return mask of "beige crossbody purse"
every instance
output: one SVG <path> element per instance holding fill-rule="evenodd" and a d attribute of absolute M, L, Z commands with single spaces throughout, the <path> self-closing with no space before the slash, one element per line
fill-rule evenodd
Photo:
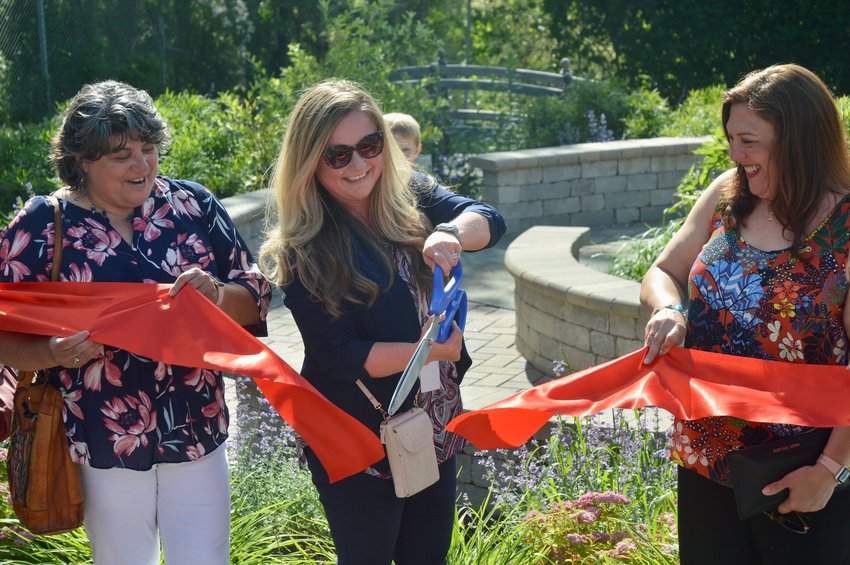
<path fill-rule="evenodd" d="M 412 496 L 437 482 L 439 478 L 439 473 L 433 436 L 433 424 L 427 413 L 417 406 L 405 412 L 390 416 L 359 378 L 357 384 L 375 408 L 385 417 L 380 428 L 380 438 L 385 447 L 397 498 L 404 498 Z"/>

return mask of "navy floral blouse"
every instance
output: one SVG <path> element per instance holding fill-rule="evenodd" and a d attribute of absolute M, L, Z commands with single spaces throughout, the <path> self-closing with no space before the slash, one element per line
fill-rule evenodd
<path fill-rule="evenodd" d="M 225 404 L 222 374 L 210 370 L 168 365 L 106 345 L 104 355 L 79 368 L 60 368 L 52 373 L 64 396 L 64 417 L 72 460 L 98 468 L 125 468 L 147 471 L 156 463 L 193 461 L 215 450 L 228 436 L 229 415 Z M 181 272 L 197 266 L 226 282 L 234 282 L 246 287 L 256 299 L 262 323 L 254 332 L 264 336 L 270 289 L 223 206 L 207 189 L 195 183 L 158 177 L 148 200 L 134 212 L 132 246 L 124 241 L 105 216 L 61 200 L 63 226 L 63 248 L 60 280 L 76 282 L 113 282 L 172 283 Z M 50 280 L 54 238 L 53 208 L 44 196 L 32 198 L 0 237 L 0 282 L 34 282 Z M 127 320 L 128 331 L 132 331 L 133 320 Z"/>

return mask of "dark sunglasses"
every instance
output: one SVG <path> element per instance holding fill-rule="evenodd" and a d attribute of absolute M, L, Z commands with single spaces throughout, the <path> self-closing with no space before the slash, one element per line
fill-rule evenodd
<path fill-rule="evenodd" d="M 365 136 L 355 145 L 336 145 L 328 147 L 323 154 L 323 158 L 329 167 L 335 169 L 339 169 L 348 165 L 351 161 L 355 150 L 363 159 L 371 159 L 381 154 L 384 147 L 384 137 L 382 132 L 379 131 Z"/>
<path fill-rule="evenodd" d="M 783 514 L 776 511 L 766 511 L 764 513 L 770 520 L 791 532 L 802 535 L 808 534 L 811 528 L 802 514 L 797 512 L 791 512 L 787 514 Z"/>

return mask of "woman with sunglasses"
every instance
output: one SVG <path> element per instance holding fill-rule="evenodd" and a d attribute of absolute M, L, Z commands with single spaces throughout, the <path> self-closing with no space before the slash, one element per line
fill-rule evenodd
<path fill-rule="evenodd" d="M 802 364 L 798 376 L 817 387 L 818 373 L 815 366 L 848 364 L 847 293 L 848 232 L 850 225 L 850 157 L 836 105 L 824 83 L 810 71 L 795 65 L 777 65 L 749 74 L 723 96 L 722 122 L 736 168 L 721 174 L 702 194 L 686 221 L 644 277 L 640 300 L 651 315 L 646 327 L 647 363 L 684 340 L 685 347 L 730 355 Z M 678 507 L 680 554 L 682 564 L 823 563 L 850 563 L 850 491 L 835 490 L 843 478 L 840 468 L 850 462 L 850 428 L 833 428 L 820 461 L 801 467 L 763 488 L 765 496 L 788 489 L 788 498 L 773 512 L 741 521 L 738 517 L 727 462 L 728 452 L 809 431 L 802 427 L 717 416 L 694 421 L 675 421 L 670 455 L 679 466 Z M 836 404 L 824 398 L 825 409 Z"/>
<path fill-rule="evenodd" d="M 387 130 L 378 103 L 355 83 L 329 79 L 306 90 L 293 110 L 272 178 L 276 212 L 260 255 L 270 277 L 284 289 L 286 305 L 291 311 L 306 345 L 302 375 L 329 399 L 378 434 L 383 417 L 356 384 L 361 381 L 382 406 L 387 407 L 400 377 L 422 334 L 435 265 L 447 273 L 460 260 L 461 251 L 476 251 L 497 243 L 506 226 L 495 208 L 449 192 L 424 175 L 414 172 Z M 456 325 L 447 342 L 433 345 L 428 361 L 433 363 L 435 391 L 412 391 L 400 410 L 408 410 L 416 401 L 432 418 L 440 477 L 437 483 L 408 498 L 396 498 L 386 459 L 354 476 L 329 484 L 327 475 L 308 445 L 300 446 L 324 507 L 340 564 L 399 565 L 445 563 L 453 528 L 456 472 L 455 455 L 462 447 L 461 438 L 444 431 L 447 422 L 461 411 L 459 384 L 471 361 L 463 346 L 462 334 Z"/>

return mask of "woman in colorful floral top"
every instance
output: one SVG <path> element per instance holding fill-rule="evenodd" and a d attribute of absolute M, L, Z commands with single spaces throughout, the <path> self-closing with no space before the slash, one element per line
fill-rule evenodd
<path fill-rule="evenodd" d="M 227 563 L 229 555 L 229 482 L 225 447 L 229 420 L 221 373 L 197 368 L 172 366 L 87 340 L 87 331 L 63 338 L 3 333 L 0 350 L 3 362 L 24 370 L 52 368 L 49 373 L 64 395 L 64 417 L 72 459 L 81 465 L 86 530 L 96 563 L 159 563 L 160 540 L 168 563 Z M 263 333 L 270 290 L 222 204 L 202 185 L 158 176 L 158 155 L 169 143 L 168 129 L 148 94 L 128 85 L 110 81 L 85 86 L 71 102 L 53 144 L 53 162 L 66 186 L 55 193 L 61 208 L 63 243 L 60 281 L 174 283 L 171 294 L 190 284 L 236 321 Z M 0 282 L 48 282 L 53 261 L 54 209 L 46 197 L 34 197 L 0 237 Z M 127 320 L 128 331 L 132 331 L 134 320 Z"/>
<path fill-rule="evenodd" d="M 795 65 L 778 65 L 752 73 L 725 94 L 722 109 L 723 124 L 736 168 L 720 175 L 703 193 L 679 231 L 644 278 L 640 299 L 651 317 L 646 327 L 647 363 L 683 341 L 687 347 L 731 355 L 803 364 L 846 365 L 849 339 L 843 321 L 848 284 L 845 275 L 850 224 L 850 160 L 837 109 L 828 90 L 814 73 Z M 834 474 L 821 464 L 803 466 L 763 489 L 767 496 L 788 488 L 790 493 L 776 513 L 738 521 L 726 460 L 727 452 L 807 431 L 799 426 L 754 422 L 719 416 L 695 421 L 675 421 L 671 455 L 679 466 L 679 532 L 682 563 L 850 563 L 850 492 L 833 492 L 837 484 Z M 843 465 L 850 463 L 850 428 L 835 428 L 823 453 Z M 792 511 L 804 512 L 812 530 L 805 536 L 781 527 Z M 817 386 L 817 372 L 803 369 L 798 374 Z"/>

